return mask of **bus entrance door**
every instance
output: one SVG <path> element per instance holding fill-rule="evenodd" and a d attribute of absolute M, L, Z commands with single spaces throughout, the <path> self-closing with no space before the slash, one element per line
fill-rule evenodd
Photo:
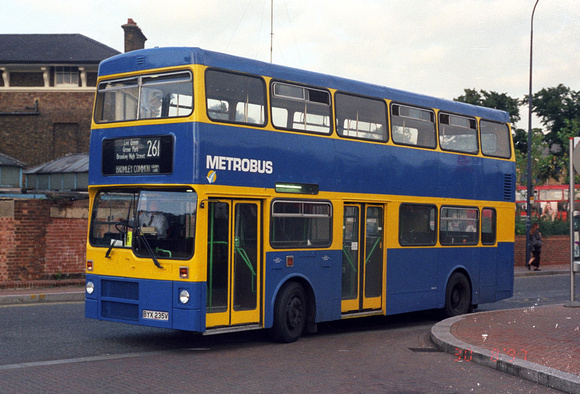
<path fill-rule="evenodd" d="M 261 233 L 260 228 L 261 221 L 259 203 L 255 201 L 226 200 L 208 202 L 208 239 L 206 327 L 214 327 L 241 324 L 256 323 L 260 322 L 260 312 L 258 306 L 259 295 L 261 287 L 260 280 L 260 268 L 259 259 L 261 255 L 259 238 Z"/>
<path fill-rule="evenodd" d="M 382 305 L 384 263 L 384 227 L 383 223 L 384 209 L 383 205 L 365 204 L 348 204 L 344 206 L 342 280 L 342 313 L 381 309 Z"/>

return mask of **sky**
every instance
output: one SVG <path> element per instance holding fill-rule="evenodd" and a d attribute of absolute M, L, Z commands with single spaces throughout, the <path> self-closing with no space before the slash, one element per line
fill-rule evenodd
<path fill-rule="evenodd" d="M 462 95 L 467 88 L 505 93 L 514 98 L 523 98 L 529 90 L 530 40 L 531 16 L 535 0 L 273 0 L 273 19 L 271 15 L 272 0 L 0 0 L 0 34 L 36 34 L 79 33 L 122 52 L 124 44 L 122 25 L 130 18 L 134 20 L 147 38 L 146 48 L 173 46 L 197 47 L 270 62 L 271 24 L 273 20 L 273 62 L 279 64 L 363 81 L 442 98 L 451 99 Z M 533 19 L 533 92 L 563 84 L 575 91 L 580 91 L 580 0 L 539 0 Z M 518 127 L 527 129 L 527 107 L 521 107 Z"/>

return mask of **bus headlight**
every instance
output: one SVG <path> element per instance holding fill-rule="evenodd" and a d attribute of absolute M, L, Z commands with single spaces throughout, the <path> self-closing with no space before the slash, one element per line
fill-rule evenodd
<path fill-rule="evenodd" d="M 186 290 L 181 290 L 179 297 L 180 301 L 182 304 L 186 304 L 189 300 L 190 296 L 189 292 Z"/>
<path fill-rule="evenodd" d="M 89 295 L 93 293 L 94 291 L 94 283 L 90 281 L 86 283 L 86 291 Z"/>

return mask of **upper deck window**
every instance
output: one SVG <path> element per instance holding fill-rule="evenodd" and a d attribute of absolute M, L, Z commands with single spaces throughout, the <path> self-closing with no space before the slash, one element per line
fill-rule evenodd
<path fill-rule="evenodd" d="M 338 93 L 335 95 L 336 105 L 336 123 L 337 131 L 340 136 L 367 140 L 380 141 L 387 141 L 387 128 L 386 123 L 387 119 L 386 106 L 385 101 Z"/>
<path fill-rule="evenodd" d="M 511 155 L 511 147 L 510 140 L 511 138 L 507 124 L 492 122 L 481 119 L 480 124 L 482 153 L 487 156 L 492 156 L 504 158 L 509 158 Z"/>
<path fill-rule="evenodd" d="M 266 97 L 266 90 L 264 81 L 260 78 L 252 76 L 216 70 L 208 70 L 206 74 L 206 91 L 208 116 L 211 120 L 235 123 L 239 123 L 257 125 L 265 125 L 266 121 L 266 113 L 265 109 Z"/>
<path fill-rule="evenodd" d="M 470 118 L 444 113 L 439 113 L 439 131 L 440 145 L 442 149 L 446 150 L 466 153 L 477 154 L 478 152 L 477 126 L 475 118 Z"/>
<path fill-rule="evenodd" d="M 392 104 L 391 109 L 392 138 L 394 142 L 398 144 L 416 146 L 428 148 L 435 148 L 436 144 L 434 115 L 433 111 L 399 104 Z"/>
<path fill-rule="evenodd" d="M 193 112 L 193 86 L 191 72 L 181 72 L 145 75 L 129 78 L 105 81 L 99 83 L 95 111 L 95 122 L 101 123 L 136 120 L 141 119 L 167 118 L 187 116 Z"/>
<path fill-rule="evenodd" d="M 324 90 L 304 86 L 278 82 L 273 82 L 271 91 L 272 121 L 274 127 L 293 130 L 312 132 L 322 134 L 330 134 L 332 129 L 331 126 L 331 106 L 330 93 Z"/>

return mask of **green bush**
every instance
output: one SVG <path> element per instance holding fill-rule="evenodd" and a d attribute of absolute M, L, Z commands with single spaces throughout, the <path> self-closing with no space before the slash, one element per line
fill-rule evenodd
<path fill-rule="evenodd" d="M 564 221 L 559 219 L 554 220 L 554 221 L 546 219 L 540 219 L 536 217 L 532 217 L 532 223 L 539 223 L 539 229 L 543 236 L 549 237 L 555 235 L 569 235 L 569 225 L 568 221 Z M 520 221 L 516 219 L 515 230 L 516 235 L 526 235 L 526 222 L 525 217 L 521 217 Z"/>

